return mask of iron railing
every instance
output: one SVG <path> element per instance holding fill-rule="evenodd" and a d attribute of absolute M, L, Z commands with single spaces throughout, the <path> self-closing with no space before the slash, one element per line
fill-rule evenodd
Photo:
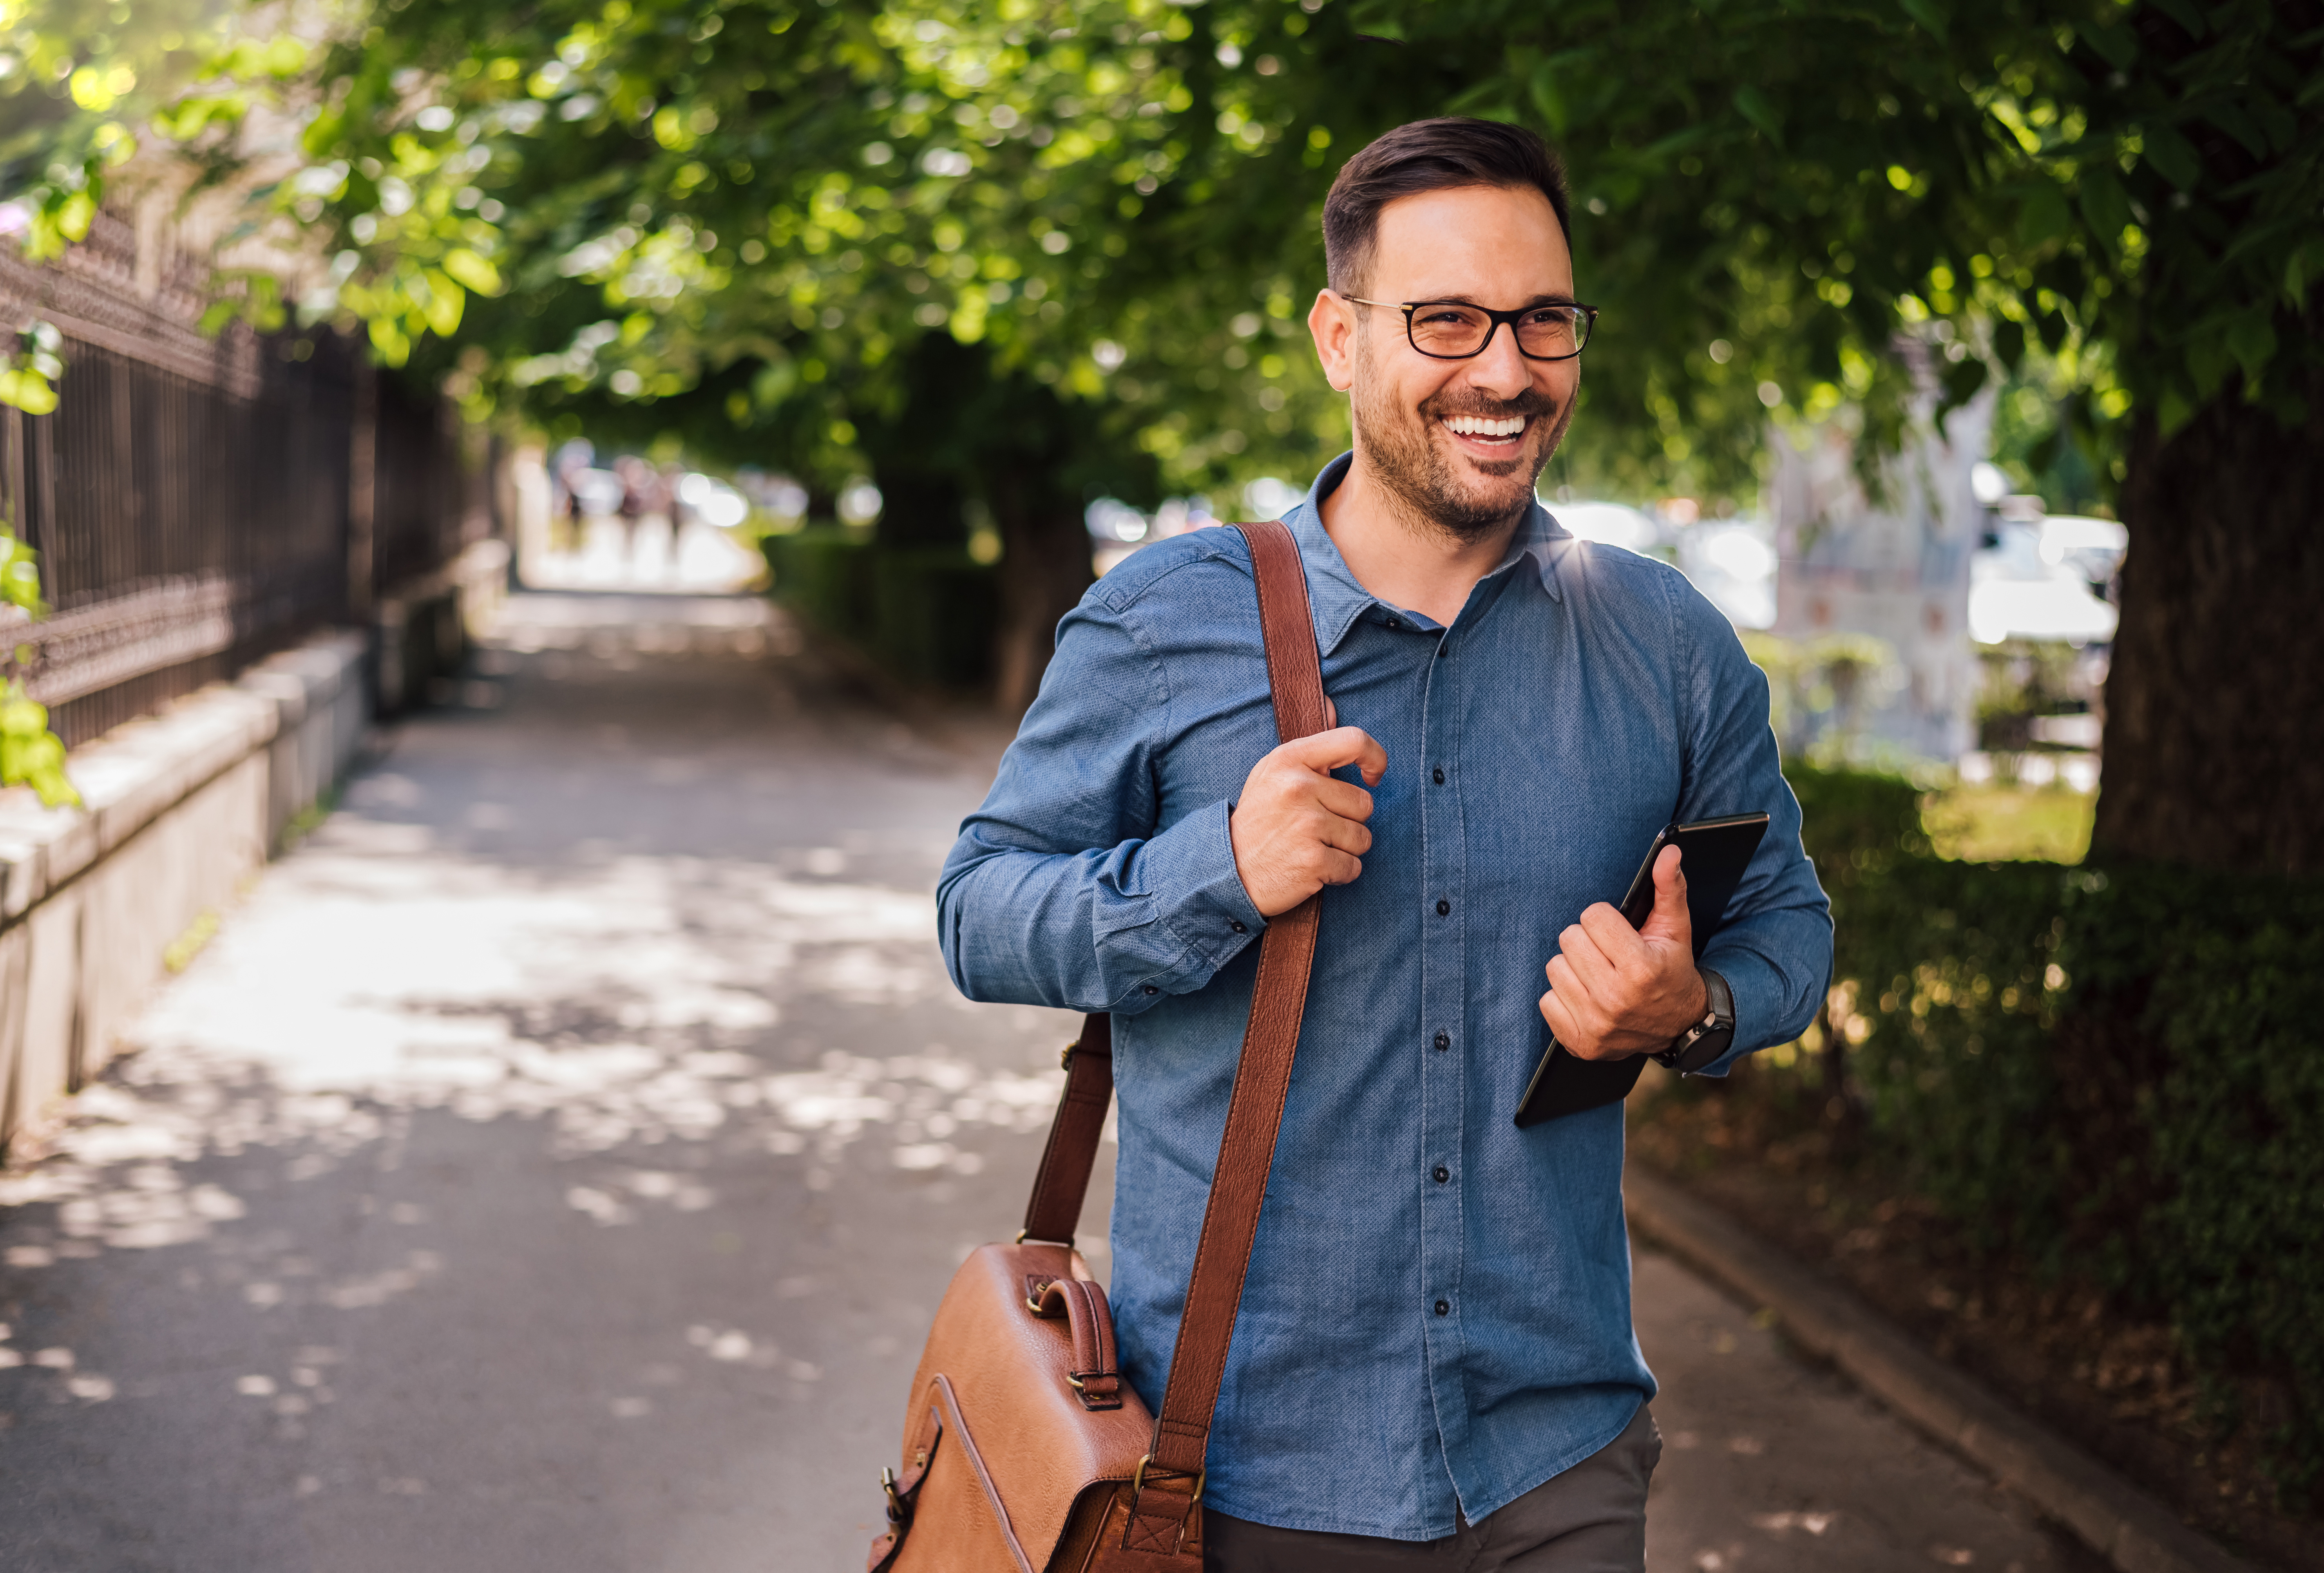
<path fill-rule="evenodd" d="M 14 318 L 54 321 L 64 336 L 59 407 L 47 416 L 0 411 L 0 507 L 22 540 L 37 550 L 50 618 L 35 623 L 0 605 L 0 669 L 23 680 L 70 747 L 232 672 L 324 624 L 366 618 L 377 593 L 443 567 L 475 531 L 456 436 L 436 400 L 416 398 L 364 365 L 353 345 L 327 332 L 288 332 L 263 337 L 236 327 L 219 340 L 202 339 L 169 289 L 139 295 L 120 254 L 133 232 L 108 216 L 65 262 L 38 271 L 0 257 L 0 307 Z"/>

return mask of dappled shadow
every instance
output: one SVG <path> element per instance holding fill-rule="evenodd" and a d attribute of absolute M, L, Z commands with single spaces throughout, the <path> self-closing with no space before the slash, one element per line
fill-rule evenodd
<path fill-rule="evenodd" d="M 754 601 L 526 596 L 451 704 L 410 723 L 316 834 L 268 873 L 133 1030 L 126 1054 L 0 1182 L 0 1461 L 20 1508 L 0 1524 L 0 1564 L 63 1568 L 687 1567 L 761 1567 L 770 1535 L 836 1554 L 864 1538 L 918 1329 L 962 1250 L 1011 1226 L 1061 1079 L 1054 1058 L 1070 1017 L 960 1001 L 942 972 L 929 889 L 953 825 L 982 789 L 976 767 L 825 694 L 787 663 L 793 636 Z M 106 1451 L 104 1510 L 91 1513 L 71 1452 Z M 138 1550 L 163 1528 L 179 1538 L 166 1564 Z"/>

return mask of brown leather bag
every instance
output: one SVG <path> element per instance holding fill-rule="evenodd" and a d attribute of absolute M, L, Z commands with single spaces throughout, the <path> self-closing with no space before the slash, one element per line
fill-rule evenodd
<path fill-rule="evenodd" d="M 1067 1082 L 1017 1243 L 982 1246 L 959 1270 L 940 1306 L 909 1394 L 900 1471 L 882 1471 L 891 1528 L 872 1544 L 869 1573 L 1201 1573 L 1204 1459 L 1297 1044 L 1317 928 L 1315 897 L 1271 920 L 1263 937 L 1254 997 L 1161 1412 L 1154 1417 L 1120 1376 L 1107 1299 L 1072 1243 L 1112 1090 L 1110 1016 L 1091 1015 L 1066 1055 Z M 1278 736 L 1286 741 L 1325 730 L 1326 709 L 1305 580 L 1296 540 L 1279 520 L 1240 526 L 1250 544 Z"/>

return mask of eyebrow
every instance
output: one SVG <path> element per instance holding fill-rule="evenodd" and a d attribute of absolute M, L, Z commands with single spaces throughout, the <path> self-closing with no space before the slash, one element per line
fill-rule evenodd
<path fill-rule="evenodd" d="M 1538 294 L 1514 309 L 1522 310 L 1539 306 L 1575 306 L 1580 304 L 1576 297 L 1567 294 Z M 1462 295 L 1425 296 L 1408 303 L 1415 305 L 1438 303 L 1468 305 L 1488 309 L 1481 302 Z"/>

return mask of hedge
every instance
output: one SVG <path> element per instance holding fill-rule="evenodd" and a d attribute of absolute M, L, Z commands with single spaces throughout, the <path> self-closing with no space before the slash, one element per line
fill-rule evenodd
<path fill-rule="evenodd" d="M 991 566 L 976 563 L 965 551 L 945 548 L 879 549 L 865 535 L 836 529 L 818 529 L 762 538 L 774 595 L 816 632 L 852 644 L 896 677 L 916 684 L 965 691 L 989 682 L 998 604 L 997 577 Z"/>
<path fill-rule="evenodd" d="M 1834 904 L 1836 955 L 1830 1029 L 1845 1043 L 1849 1081 L 1863 1099 L 1875 1149 L 1983 1249 L 2023 1252 L 2052 1271 L 2077 1274 L 2172 1324 L 2222 1422 L 2236 1421 L 2242 1394 L 2259 1395 L 2255 1423 L 2270 1470 L 2289 1498 L 2309 1497 L 2324 1474 L 2324 1067 L 2307 1014 L 2324 982 L 2324 884 L 2140 865 L 1949 862 L 1930 856 L 1918 825 L 1916 788 L 1900 780 L 1794 767 L 1810 846 Z"/>

